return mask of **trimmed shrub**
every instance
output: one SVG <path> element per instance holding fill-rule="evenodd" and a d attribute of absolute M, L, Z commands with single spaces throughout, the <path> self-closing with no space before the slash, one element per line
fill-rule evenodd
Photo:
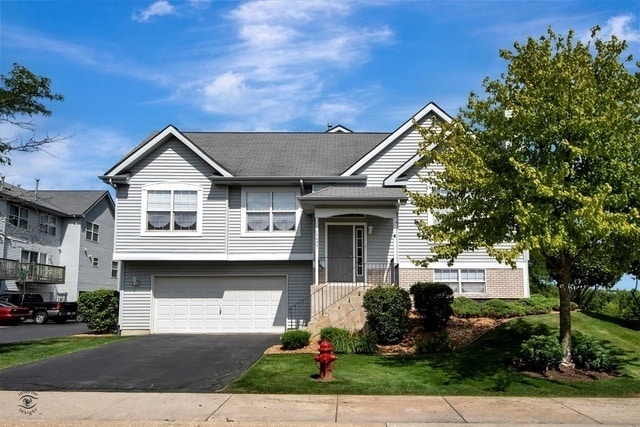
<path fill-rule="evenodd" d="M 580 334 L 576 334 L 572 336 L 572 352 L 573 362 L 580 368 L 593 371 L 606 372 L 611 372 L 616 370 L 619 364 L 617 358 L 611 354 L 611 352 L 603 347 L 596 339 Z"/>
<path fill-rule="evenodd" d="M 550 369 L 555 368 L 559 365 L 563 357 L 563 349 L 557 337 L 541 335 L 535 335 L 521 343 L 520 351 L 520 359 L 523 368 L 535 371 L 545 372 Z"/>
<path fill-rule="evenodd" d="M 86 323 L 88 328 L 92 330 L 94 333 L 101 334 L 116 333 L 118 329 L 119 292 L 114 290 L 101 289 L 93 291 L 84 292 L 79 295 L 78 302 L 78 312 Z"/>
<path fill-rule="evenodd" d="M 493 299 L 481 304 L 481 311 L 484 316 L 496 319 L 500 319 L 518 317 L 525 315 L 525 309 L 520 304 L 512 302 L 507 302 L 497 299 Z"/>
<path fill-rule="evenodd" d="M 311 332 L 304 330 L 288 330 L 280 337 L 282 348 L 286 350 L 294 350 L 302 348 L 308 345 L 311 337 Z"/>
<path fill-rule="evenodd" d="M 481 304 L 474 300 L 466 297 L 458 297 L 454 299 L 452 305 L 452 309 L 455 316 L 462 318 L 470 318 L 481 317 L 482 313 Z"/>
<path fill-rule="evenodd" d="M 410 287 L 410 293 L 414 298 L 414 304 L 417 311 L 421 316 L 424 329 L 428 331 L 437 330 L 443 330 L 446 326 L 449 319 L 453 313 L 452 304 L 454 298 L 452 289 L 448 285 L 441 283 L 418 282 Z"/>
<path fill-rule="evenodd" d="M 525 310 L 525 314 L 527 315 L 546 314 L 552 311 L 555 305 L 557 305 L 558 298 L 549 297 L 539 294 L 533 294 L 529 299 L 523 299 L 519 300 L 519 302 Z"/>
<path fill-rule="evenodd" d="M 445 331 L 437 331 L 417 341 L 415 347 L 416 354 L 446 353 L 453 349 L 448 333 Z"/>
<path fill-rule="evenodd" d="M 376 342 L 376 335 L 372 332 L 351 332 L 342 328 L 330 327 L 326 327 L 321 330 L 320 335 L 321 339 L 325 339 L 330 342 L 335 353 L 348 354 L 373 354 L 377 353 L 378 349 Z"/>
<path fill-rule="evenodd" d="M 363 297 L 363 306 L 367 312 L 366 318 L 369 328 L 374 331 L 379 344 L 394 344 L 401 341 L 408 328 L 409 318 L 409 312 L 411 308 L 411 301 L 408 291 L 398 287 L 380 285 L 380 286 L 367 290 Z"/>

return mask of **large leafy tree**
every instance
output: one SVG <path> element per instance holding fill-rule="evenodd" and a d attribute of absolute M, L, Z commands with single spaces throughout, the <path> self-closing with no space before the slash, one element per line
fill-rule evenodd
<path fill-rule="evenodd" d="M 421 178 L 427 183 L 427 191 L 409 193 L 419 215 L 431 211 L 437 219 L 433 225 L 421 219 L 417 223 L 420 237 L 432 243 L 431 256 L 419 262 L 423 265 L 439 260 L 454 261 L 463 251 L 484 249 L 499 261 L 511 264 L 525 251 L 537 251 L 543 258 L 548 272 L 557 282 L 560 298 L 560 337 L 564 350 L 563 364 L 571 365 L 571 340 L 570 285 L 575 267 L 594 265 L 605 253 L 609 272 L 624 272 L 632 260 L 638 259 L 640 240 L 640 74 L 631 56 L 625 57 L 627 43 L 614 37 L 605 41 L 598 36 L 599 28 L 595 26 L 588 41 L 577 41 L 572 30 L 565 36 L 554 33 L 552 29 L 538 39 L 530 38 L 524 44 L 515 43 L 512 50 L 501 50 L 500 55 L 507 63 L 507 71 L 494 81 L 486 77 L 483 83 L 486 97 L 471 93 L 467 104 L 452 121 L 420 128 L 423 138 L 419 151 L 424 166 L 441 165 Z"/>
<path fill-rule="evenodd" d="M 43 102 L 48 101 L 60 101 L 64 99 L 62 95 L 51 92 L 49 78 L 35 75 L 25 67 L 18 64 L 14 64 L 8 75 L 0 75 L 0 124 L 9 124 L 26 131 L 30 133 L 30 137 L 24 139 L 19 131 L 15 137 L 0 139 L 0 164 L 10 164 L 10 152 L 15 151 L 31 152 L 40 150 L 45 145 L 61 140 L 59 136 L 39 138 L 35 138 L 36 128 L 32 118 L 37 115 L 48 116 L 52 114 Z"/>

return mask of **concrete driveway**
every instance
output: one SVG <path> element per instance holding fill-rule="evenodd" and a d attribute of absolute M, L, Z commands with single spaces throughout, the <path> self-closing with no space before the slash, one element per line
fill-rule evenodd
<path fill-rule="evenodd" d="M 267 347 L 279 343 L 279 336 L 270 334 L 243 334 L 231 335 L 154 335 L 135 337 L 72 354 L 41 361 L 0 371 L 0 389 L 8 390 L 59 391 L 146 391 L 169 392 L 209 392 L 220 391 L 254 364 Z"/>

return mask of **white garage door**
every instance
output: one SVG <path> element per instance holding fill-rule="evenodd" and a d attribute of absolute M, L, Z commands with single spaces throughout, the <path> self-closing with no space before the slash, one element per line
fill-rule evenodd
<path fill-rule="evenodd" d="M 198 276 L 196 277 L 156 277 L 154 291 L 153 333 L 200 333 L 223 332 L 283 332 L 286 321 L 286 307 L 285 298 L 286 276 Z"/>

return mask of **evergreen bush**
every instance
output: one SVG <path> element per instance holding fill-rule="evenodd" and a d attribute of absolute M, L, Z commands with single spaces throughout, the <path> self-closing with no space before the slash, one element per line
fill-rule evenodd
<path fill-rule="evenodd" d="M 432 333 L 425 337 L 417 340 L 415 347 L 416 354 L 446 353 L 453 349 L 448 333 L 445 331 L 439 331 Z"/>
<path fill-rule="evenodd" d="M 588 370 L 603 372 L 612 372 L 616 370 L 619 364 L 617 358 L 608 350 L 603 347 L 596 339 L 580 334 L 574 334 L 572 337 L 572 352 L 573 360 L 577 367 Z"/>
<path fill-rule="evenodd" d="M 82 293 L 78 296 L 78 312 L 86 323 L 88 328 L 95 333 L 100 334 L 116 333 L 118 329 L 119 297 L 119 292 L 114 290 L 101 289 Z"/>
<path fill-rule="evenodd" d="M 562 360 L 563 356 L 563 349 L 557 337 L 542 335 L 535 335 L 521 343 L 520 351 L 520 359 L 523 368 L 535 371 L 545 372 L 550 369 L 556 368 Z"/>
<path fill-rule="evenodd" d="M 408 328 L 409 318 L 409 313 L 411 309 L 411 299 L 407 291 L 398 287 L 381 285 L 366 291 L 363 297 L 363 306 L 367 312 L 366 318 L 370 329 L 376 334 L 378 344 L 394 344 L 401 341 Z"/>
<path fill-rule="evenodd" d="M 454 297 L 452 288 L 446 284 L 440 283 L 418 282 L 410 287 L 410 293 L 414 298 L 414 305 L 422 320 L 422 324 L 425 330 L 432 331 L 443 330 L 446 326 L 449 319 L 453 313 L 452 305 Z"/>
<path fill-rule="evenodd" d="M 310 340 L 311 336 L 310 332 L 305 330 L 288 330 L 280 337 L 283 350 L 294 350 L 302 348 L 308 345 Z"/>
<path fill-rule="evenodd" d="M 480 303 L 472 299 L 465 297 L 458 297 L 454 299 L 452 305 L 452 309 L 455 316 L 462 318 L 474 318 L 482 316 L 482 311 Z"/>

